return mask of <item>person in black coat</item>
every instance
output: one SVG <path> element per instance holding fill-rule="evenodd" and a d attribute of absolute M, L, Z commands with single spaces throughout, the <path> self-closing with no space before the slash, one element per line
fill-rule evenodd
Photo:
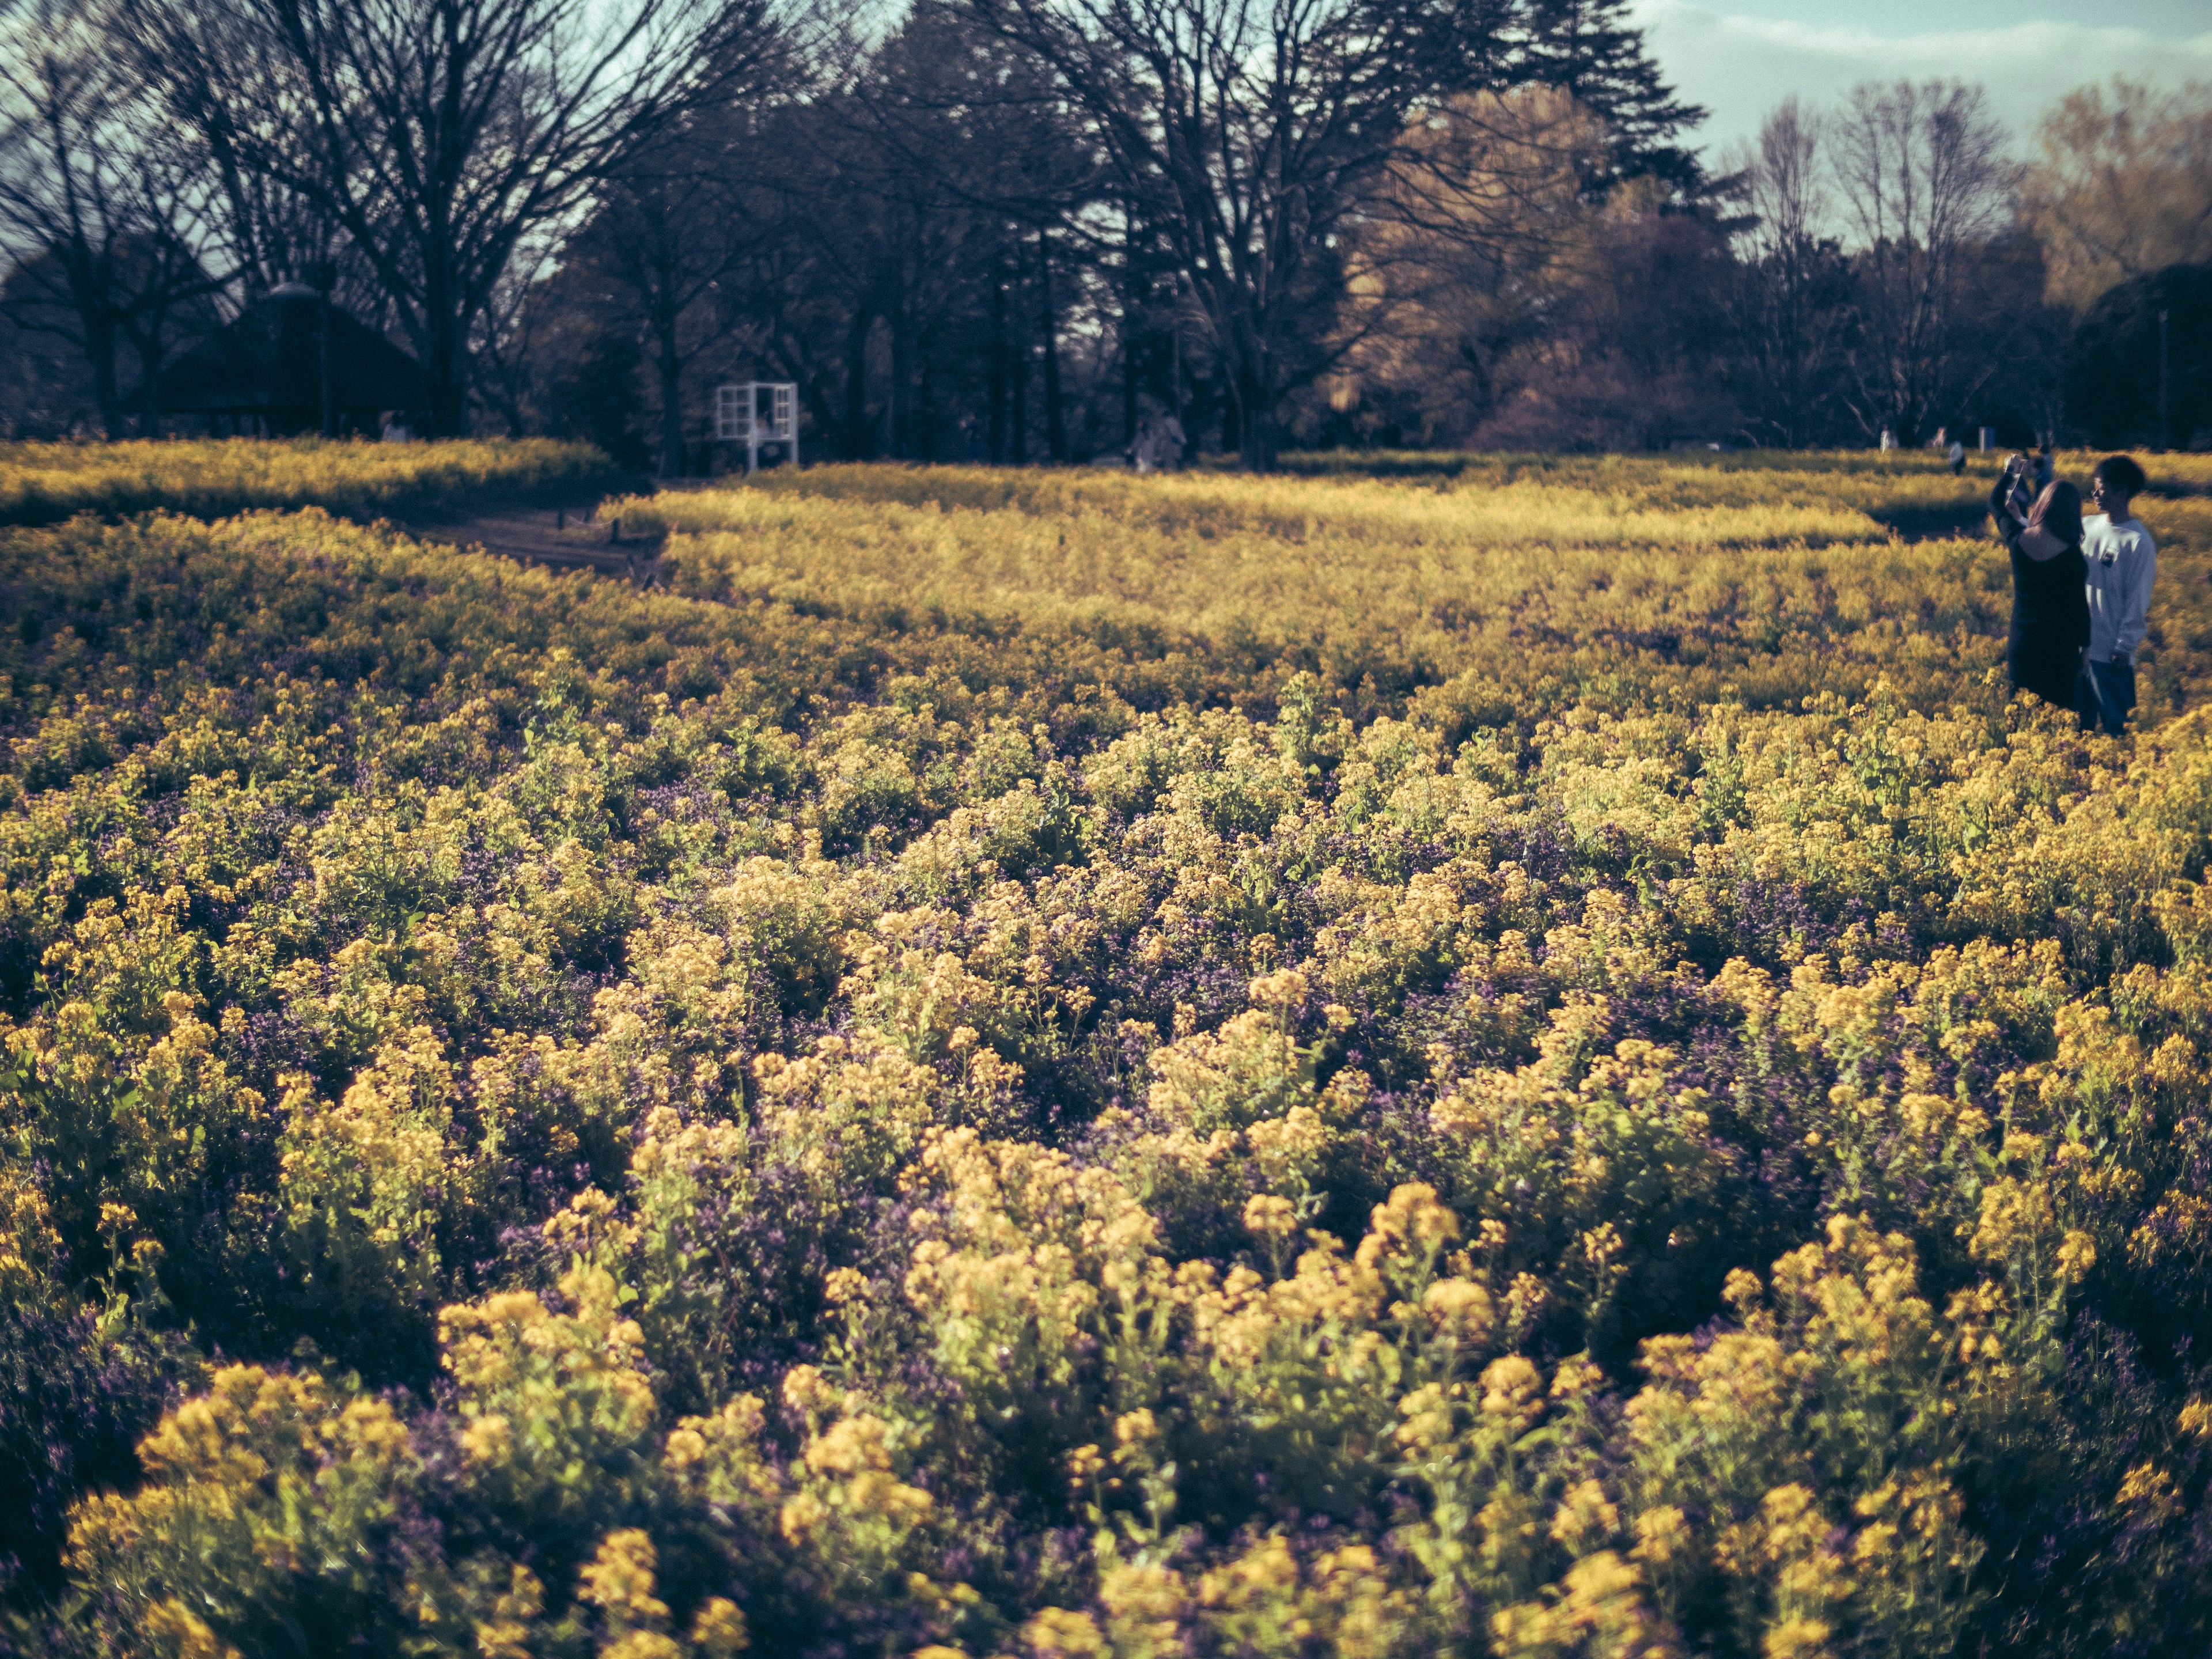
<path fill-rule="evenodd" d="M 2053 481 L 2029 501 L 2023 487 L 2026 459 L 2014 456 L 1990 493 L 1990 510 L 1998 534 L 2008 548 L 2013 572 L 2014 600 L 2008 640 L 2007 668 L 2012 684 L 2059 708 L 2074 708 L 2081 656 L 2090 636 L 2080 493 L 2069 483 Z"/>

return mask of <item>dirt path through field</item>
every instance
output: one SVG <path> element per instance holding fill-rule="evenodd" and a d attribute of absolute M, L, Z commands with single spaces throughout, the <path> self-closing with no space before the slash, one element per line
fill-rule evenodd
<path fill-rule="evenodd" d="M 605 503 L 625 495 L 652 492 L 652 483 L 641 478 L 611 491 L 600 488 L 545 491 L 526 503 L 503 500 L 495 510 L 473 514 L 465 510 L 405 512 L 392 520 L 416 538 L 559 568 L 587 568 L 647 584 L 657 575 L 665 535 L 623 526 L 604 510 Z"/>

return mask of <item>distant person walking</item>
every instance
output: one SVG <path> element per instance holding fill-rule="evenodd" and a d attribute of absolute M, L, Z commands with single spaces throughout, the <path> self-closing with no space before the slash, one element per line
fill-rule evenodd
<path fill-rule="evenodd" d="M 1148 412 L 1140 417 L 1139 425 L 1128 453 L 1133 469 L 1139 476 L 1148 475 L 1156 469 L 1158 441 L 1153 422 Z"/>
<path fill-rule="evenodd" d="M 2148 482 L 2140 465 L 2127 455 L 2113 455 L 2099 463 L 2092 476 L 2091 513 L 2084 525 L 2086 593 L 2092 626 L 2080 680 L 2077 705 L 2083 728 L 2100 727 L 2108 735 L 2120 736 L 2136 701 L 2136 658 L 2146 635 L 2148 613 L 2156 576 L 2156 550 L 2148 531 L 2132 514 L 2131 500 Z"/>
<path fill-rule="evenodd" d="M 1184 463 L 1188 441 L 1185 428 L 1173 408 L 1163 410 L 1158 428 L 1159 439 L 1158 461 L 1159 465 L 1167 470 L 1178 470 Z"/>
<path fill-rule="evenodd" d="M 1998 534 L 2009 550 L 2014 598 L 2005 657 L 2010 684 L 2061 709 L 2076 708 L 2083 653 L 2091 635 L 2080 494 L 2071 484 L 2054 482 L 2031 497 L 2026 486 L 2032 465 L 2025 456 L 2014 455 L 1990 492 L 1989 508 Z"/>
<path fill-rule="evenodd" d="M 1966 449 L 1962 441 L 1954 437 L 1951 441 L 1947 450 L 1947 460 L 1954 477 L 1962 475 L 1966 463 Z"/>
<path fill-rule="evenodd" d="M 1186 444 L 1185 429 L 1174 412 L 1153 404 L 1147 399 L 1130 453 L 1135 471 L 1140 474 L 1174 470 L 1182 463 Z"/>

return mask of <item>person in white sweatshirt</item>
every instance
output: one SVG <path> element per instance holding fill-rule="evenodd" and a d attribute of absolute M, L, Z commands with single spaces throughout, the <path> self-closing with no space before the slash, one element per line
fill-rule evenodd
<path fill-rule="evenodd" d="M 2108 735 L 2119 736 L 2136 702 L 2135 659 L 2146 635 L 2148 612 L 2156 574 L 2155 547 L 2148 531 L 2131 513 L 2131 498 L 2148 483 L 2140 465 L 2124 454 L 2101 460 L 2092 475 L 2091 513 L 2083 519 L 2083 542 L 2091 629 L 2089 644 L 2084 653 L 2077 708 L 2084 730 L 2100 726 Z"/>

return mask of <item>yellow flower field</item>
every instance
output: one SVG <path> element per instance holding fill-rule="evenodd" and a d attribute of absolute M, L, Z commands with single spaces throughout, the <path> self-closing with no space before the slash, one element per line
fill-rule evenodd
<path fill-rule="evenodd" d="M 2000 665 L 2010 580 L 1979 522 L 1989 471 L 1954 480 L 1945 469 L 1814 457 L 1806 465 L 1708 466 L 1616 458 L 1470 466 L 1454 481 L 1301 483 L 1206 475 L 1139 481 L 1116 474 L 824 466 L 738 489 L 689 491 L 627 503 L 626 520 L 684 532 L 674 553 L 684 591 L 722 600 L 763 600 L 848 616 L 994 618 L 1263 655 L 1277 674 L 1302 666 L 1358 684 L 1364 673 L 1431 703 L 1504 693 L 1522 714 L 1566 701 L 1599 706 L 1706 706 L 1729 684 L 1754 705 L 1828 689 L 1859 697 L 1881 677 L 1917 698 L 1955 699 L 1965 680 Z M 2212 612 L 2192 572 L 2212 549 L 2212 501 L 2183 497 L 2143 503 L 2168 570 L 2146 694 L 2168 715 L 2203 684 Z"/>
<path fill-rule="evenodd" d="M 1 530 L 0 1065 L 0 1629 L 26 1650 L 179 1655 L 1185 1656 L 2167 1654 L 2211 1644 L 2212 1030 L 2212 507 L 2188 458 L 2150 458 L 2160 568 L 2138 730 L 2112 741 L 2008 693 L 2001 666 L 2009 574 L 1964 481 L 1913 455 L 1608 458 L 1334 458 L 1298 478 L 835 466 L 627 501 L 626 522 L 672 532 L 653 585 L 528 569 L 299 509 L 204 521 L 189 488 L 150 517 Z M 282 498 L 358 507 L 361 453 L 230 448 Z M 174 474 L 80 451 L 111 518 Z M 494 463 L 419 446 L 418 482 Z"/>

